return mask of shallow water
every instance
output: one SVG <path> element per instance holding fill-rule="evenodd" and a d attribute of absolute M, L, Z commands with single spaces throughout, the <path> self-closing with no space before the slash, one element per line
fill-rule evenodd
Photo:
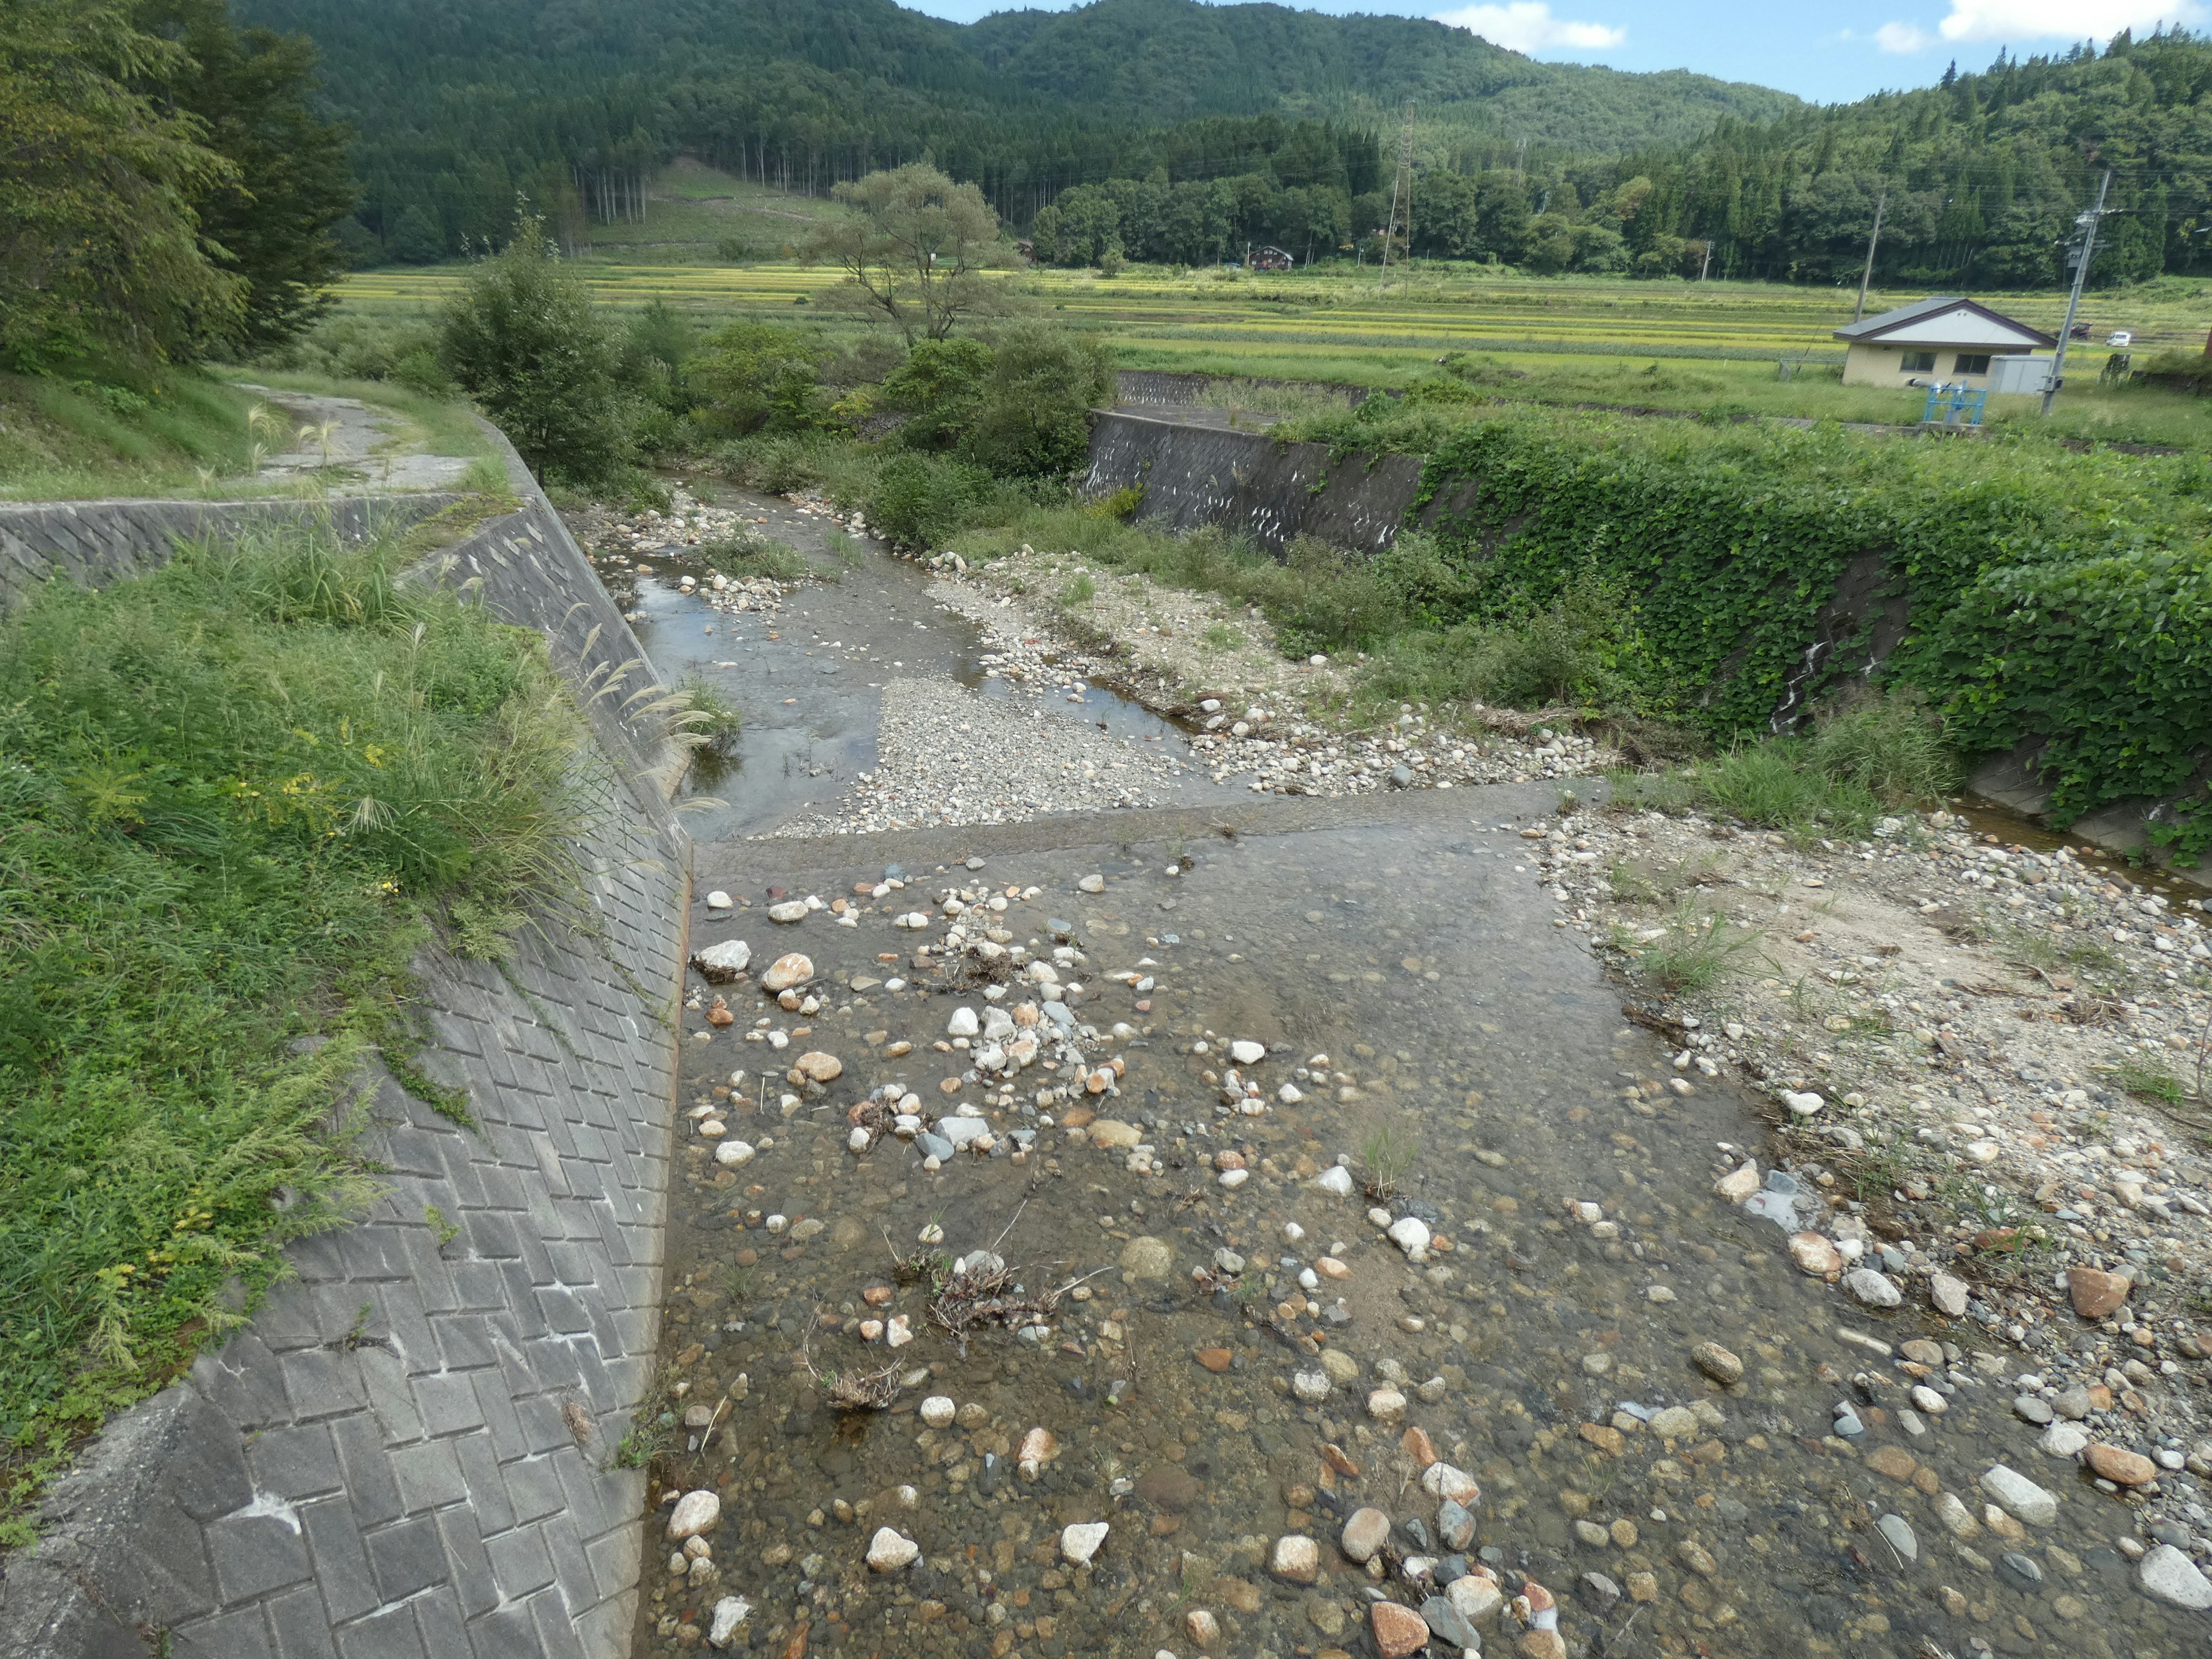
<path fill-rule="evenodd" d="M 711 1433 L 676 1437 L 655 1465 L 652 1500 L 696 1487 L 722 1494 L 713 1584 L 670 1583 L 657 1513 L 637 1650 L 675 1651 L 724 1595 L 754 1603 L 736 1645 L 789 1654 L 1192 1654 L 1188 1614 L 1212 1613 L 1218 1654 L 1365 1653 L 1369 1591 L 1422 1598 L 1344 1559 L 1334 1540 L 1354 1508 L 1387 1510 L 1393 1552 L 1435 1556 L 1440 1510 L 1400 1437 L 1410 1424 L 1481 1486 L 1468 1553 L 1551 1590 L 1569 1652 L 1714 1654 L 2052 1652 L 2151 1656 L 2201 1650 L 2208 1624 L 2145 1599 L 2110 1540 L 2133 1528 L 2128 1507 L 2037 1450 L 2005 1385 L 1972 1363 L 1980 1330 L 1915 1310 L 1868 1314 L 1791 1266 L 1781 1230 L 1712 1196 L 1713 1178 L 1765 1139 L 1748 1103 L 1705 1080 L 1678 1097 L 1669 1050 L 1621 1016 L 1621 999 L 1531 882 L 1517 829 L 1541 792 L 1476 791 L 1402 806 L 1402 822 L 1182 842 L 1147 839 L 1146 814 L 1070 824 L 1053 852 L 1037 826 L 854 843 L 702 846 L 697 890 L 848 896 L 907 849 L 974 851 L 984 867 L 913 861 L 906 890 L 863 900 L 859 927 L 694 917 L 694 946 L 741 936 L 757 957 L 807 951 L 828 1005 L 811 1018 L 782 1011 L 748 981 L 724 990 L 738 1024 L 702 1041 L 703 1013 L 687 1013 L 683 1109 L 710 1103 L 759 1155 L 721 1170 L 706 1141 L 679 1137 L 669 1236 L 668 1379 L 719 1413 Z M 1087 1065 L 1127 1064 L 1113 1094 L 1037 1099 L 1071 1081 L 1040 1062 L 989 1099 L 991 1132 L 1036 1131 L 1021 1156 L 957 1155 L 934 1172 L 898 1138 L 848 1152 L 848 1113 L 881 1084 L 903 1083 L 933 1115 L 987 1097 L 960 1050 L 937 1051 L 955 1008 L 987 1009 L 978 991 L 947 992 L 913 951 L 945 936 L 891 925 L 955 888 L 981 900 L 1037 885 L 994 924 L 1042 954 L 1066 923 Z M 995 1249 L 1030 1296 L 1071 1285 L 1039 1341 L 992 1328 L 956 1342 L 891 1267 L 933 1224 L 951 1255 Z M 2000 1460 L 2059 1495 L 2057 1522 L 2007 1542 L 1982 1529 L 1962 1553 L 1936 1517 L 1937 1492 L 1984 1513 L 1977 1478 Z M 1451 1245 L 1416 1265 L 1313 1176 L 1336 1160 L 1403 1162 L 1390 1213 L 1418 1216 Z M 1905 1373 L 1836 1332 L 1960 1343 L 1932 1376 L 1949 1409 L 1905 1431 Z M 1255 1117 L 1229 1112 L 1214 1082 L 1232 1037 L 1270 1045 L 1251 1078 L 1306 1094 Z M 1158 1163 L 1149 1176 L 1067 1127 L 1070 1105 L 1135 1126 Z M 888 1412 L 838 1413 L 808 1370 L 905 1382 Z M 784 1116 L 782 1066 L 807 1049 L 836 1054 L 843 1074 Z M 1293 1586 L 1267 1570 L 1282 1534 L 1320 1540 L 1321 1582 Z M 921 1546 L 915 1566 L 877 1575 L 863 1555 L 883 1525 Z M 1316 1407 L 1291 1396 L 1325 1349 L 1357 1368 Z M 1060 1528 L 1097 1520 L 1111 1529 L 1092 1565 L 1060 1559 Z M 1741 1358 L 1744 1379 L 1723 1389 L 1689 1359 L 1710 1339 Z M 1029 1480 L 1011 1465 L 1024 1435 L 1044 1427 L 1060 1449 Z M 1402 1374 L 1405 1425 L 1372 1419 L 1368 1392 Z M 916 1335 L 896 1354 L 857 1328 L 899 1313 Z M 1164 1277 L 1124 1271 L 1137 1238 L 1165 1246 Z M 1328 1253 L 1350 1270 L 1309 1298 L 1297 1279 Z M 1512 1651 L 1522 1628 L 1509 1612 L 1481 1626 L 1488 1651 Z M 936 1431 L 915 1413 L 934 1395 L 976 1410 Z M 1875 1528 L 1887 1512 L 1909 1523 L 1917 1558 L 1907 1562 Z M 1243 1155 L 1248 1182 L 1226 1192 L 1209 1164 L 1224 1149 Z M 1668 1440 L 1637 1421 L 1669 1406 L 1698 1408 Z M 761 1017 L 794 1039 L 781 1053 L 741 1036 Z M 1588 1573 L 1655 1599 L 1607 1602 Z M 1862 1419 L 1856 1440 L 1831 1433 L 1839 1401 Z M 1104 977 L 1127 969 L 1155 978 L 1148 994 Z M 1194 1281 L 1225 1249 L 1244 1267 Z M 914 989 L 853 984 L 905 973 Z"/>

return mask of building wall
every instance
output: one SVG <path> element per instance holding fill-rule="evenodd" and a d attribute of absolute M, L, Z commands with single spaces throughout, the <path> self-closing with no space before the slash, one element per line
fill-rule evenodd
<path fill-rule="evenodd" d="M 1956 370 L 1956 360 L 1962 349 L 1976 355 L 2002 355 L 1986 346 L 1933 346 L 1926 344 L 1901 345 L 1852 343 L 1848 350 L 1843 377 L 1843 384 L 1901 387 L 1917 379 L 1923 385 L 1939 382 L 1978 388 L 1988 386 L 1988 374 L 1961 375 Z M 1932 353 L 1936 361 L 1933 369 L 1907 369 L 1904 363 L 1908 354 Z"/>
<path fill-rule="evenodd" d="M 301 1242 L 287 1252 L 297 1278 L 273 1291 L 246 1328 L 202 1354 L 183 1380 L 114 1419 L 49 1495 L 40 1542 L 9 1560 L 0 1587 L 0 1655 L 79 1659 L 492 1659 L 493 1655 L 617 1659 L 629 1650 L 643 1557 L 643 1474 L 615 1466 L 614 1451 L 650 1381 L 657 1334 L 690 847 L 662 793 L 663 744 L 599 702 L 576 778 L 591 823 L 580 851 L 592 914 L 585 931 L 525 931 L 514 962 L 494 965 L 428 951 L 420 963 L 423 1069 L 466 1092 L 475 1126 L 463 1127 L 406 1093 L 377 1066 L 361 1083 L 383 1197 L 349 1227 Z M 644 654 L 557 517 L 514 462 L 523 510 L 493 521 L 422 569 L 547 637 L 552 660 L 581 696 Z M 124 547 L 131 569 L 167 551 L 131 526 L 107 526 L 80 507 L 64 525 L 86 549 Z M 58 546 L 42 556 L 81 580 L 103 574 Z M 458 1231 L 441 1242 L 430 1210 Z"/>

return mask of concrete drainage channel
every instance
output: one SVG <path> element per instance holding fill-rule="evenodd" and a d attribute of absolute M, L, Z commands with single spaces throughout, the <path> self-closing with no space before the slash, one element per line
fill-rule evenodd
<path fill-rule="evenodd" d="M 649 1382 L 658 1330 L 673 1056 L 668 1016 L 684 953 L 690 847 L 664 794 L 672 769 L 654 731 L 628 723 L 590 689 L 641 650 L 551 508 L 509 453 L 513 487 L 526 505 L 435 556 L 425 575 L 477 584 L 483 604 L 542 634 L 592 716 L 597 744 L 580 762 L 594 811 L 584 856 L 600 922 L 597 938 L 550 942 L 529 934 L 507 970 L 438 956 L 425 963 L 426 1070 L 467 1090 L 480 1128 L 464 1132 L 380 1074 L 363 1079 L 386 1196 L 354 1226 L 293 1247 L 296 1279 L 272 1292 L 248 1328 L 201 1356 L 185 1379 L 114 1420 L 52 1494 L 40 1543 L 7 1559 L 0 1595 L 0 1653 L 45 1656 L 297 1656 L 619 1655 L 628 1649 L 640 1568 L 642 1475 L 615 1465 L 615 1448 Z M 96 583 L 159 562 L 176 538 L 309 512 L 355 520 L 418 516 L 444 497 L 258 504 L 101 503 L 0 510 L 10 592 L 50 575 Z M 441 1242 L 426 1212 L 459 1230 Z"/>

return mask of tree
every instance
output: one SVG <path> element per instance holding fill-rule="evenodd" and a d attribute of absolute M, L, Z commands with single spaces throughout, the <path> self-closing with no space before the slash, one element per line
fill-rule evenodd
<path fill-rule="evenodd" d="M 25 370 L 70 361 L 105 348 L 144 362 L 191 356 L 236 328 L 247 304 L 248 283 L 216 265 L 193 204 L 235 183 L 236 166 L 205 145 L 203 123 L 139 90 L 164 84 L 186 69 L 183 49 L 137 27 L 126 0 L 9 0 L 0 7 L 0 359 Z"/>
<path fill-rule="evenodd" d="M 883 401 L 890 407 L 907 413 L 909 417 L 898 434 L 901 443 L 914 449 L 949 447 L 965 428 L 981 398 L 984 381 L 993 365 L 993 353 L 984 343 L 969 337 L 915 343 L 905 362 L 883 380 Z"/>
<path fill-rule="evenodd" d="M 443 258 L 447 252 L 447 240 L 435 218 L 420 204 L 413 204 L 401 214 L 390 233 L 386 246 L 392 258 L 404 264 L 430 264 Z"/>
<path fill-rule="evenodd" d="M 333 228 L 349 216 L 360 195 L 346 156 L 351 137 L 347 127 L 316 119 L 309 106 L 317 57 L 310 40 L 258 28 L 240 33 L 230 24 L 227 0 L 140 0 L 137 21 L 143 27 L 183 47 L 191 61 L 168 79 L 161 101 L 199 118 L 207 144 L 233 164 L 230 176 L 212 184 L 195 203 L 204 233 L 220 250 L 218 263 L 246 281 L 245 310 L 232 329 L 232 343 L 252 352 L 282 344 L 314 322 L 335 303 L 329 285 L 348 263 Z"/>
<path fill-rule="evenodd" d="M 995 341 L 980 401 L 959 446 L 963 458 L 1000 476 L 1048 477 L 1068 473 L 1082 465 L 1088 448 L 1091 410 L 1109 399 L 1113 384 L 1110 359 L 1104 343 L 1091 335 L 1079 337 L 1033 322 L 1008 327 Z"/>
<path fill-rule="evenodd" d="M 720 428 L 740 434 L 762 430 L 793 431 L 814 425 L 818 372 L 823 354 L 819 345 L 791 330 L 768 323 L 738 321 L 727 325 L 711 337 L 707 349 L 689 366 L 689 379 L 708 401 L 704 418 Z"/>
<path fill-rule="evenodd" d="M 589 487 L 619 479 L 631 462 L 629 416 L 616 380 L 619 355 L 612 331 L 595 309 L 584 280 L 562 263 L 537 217 L 521 210 L 505 250 L 480 262 L 440 317 L 440 357 L 447 370 L 504 430 L 532 471 Z"/>
<path fill-rule="evenodd" d="M 805 246 L 806 256 L 841 265 L 869 309 L 880 310 L 907 338 L 941 339 L 988 299 L 979 272 L 998 255 L 998 219 L 974 184 L 957 184 L 933 166 L 919 161 L 837 185 L 834 195 L 858 210 L 856 216 L 820 226 Z"/>

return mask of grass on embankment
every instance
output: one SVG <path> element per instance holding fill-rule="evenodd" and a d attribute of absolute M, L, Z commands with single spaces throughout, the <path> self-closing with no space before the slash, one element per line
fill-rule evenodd
<path fill-rule="evenodd" d="M 349 549 L 328 534 L 295 532 L 258 546 L 184 549 L 170 567 L 94 594 L 58 583 L 25 612 L 0 620 L 0 1543 L 22 1543 L 39 1492 L 85 1431 L 169 1379 L 280 1274 L 285 1240 L 337 1224 L 372 1188 L 336 1107 L 372 1048 L 447 1110 L 465 1114 L 408 1062 L 409 961 L 434 936 L 477 955 L 499 955 L 532 909 L 564 911 L 575 881 L 568 840 L 579 819 L 564 780 L 580 724 L 538 641 L 438 589 L 394 585 L 407 550 L 392 543 Z"/>
<path fill-rule="evenodd" d="M 137 386 L 52 377 L 0 374 L 0 499 L 40 500 L 197 490 L 208 479 L 234 476 L 249 467 L 257 438 L 248 422 L 257 398 L 210 376 L 182 370 L 140 380 Z"/>

